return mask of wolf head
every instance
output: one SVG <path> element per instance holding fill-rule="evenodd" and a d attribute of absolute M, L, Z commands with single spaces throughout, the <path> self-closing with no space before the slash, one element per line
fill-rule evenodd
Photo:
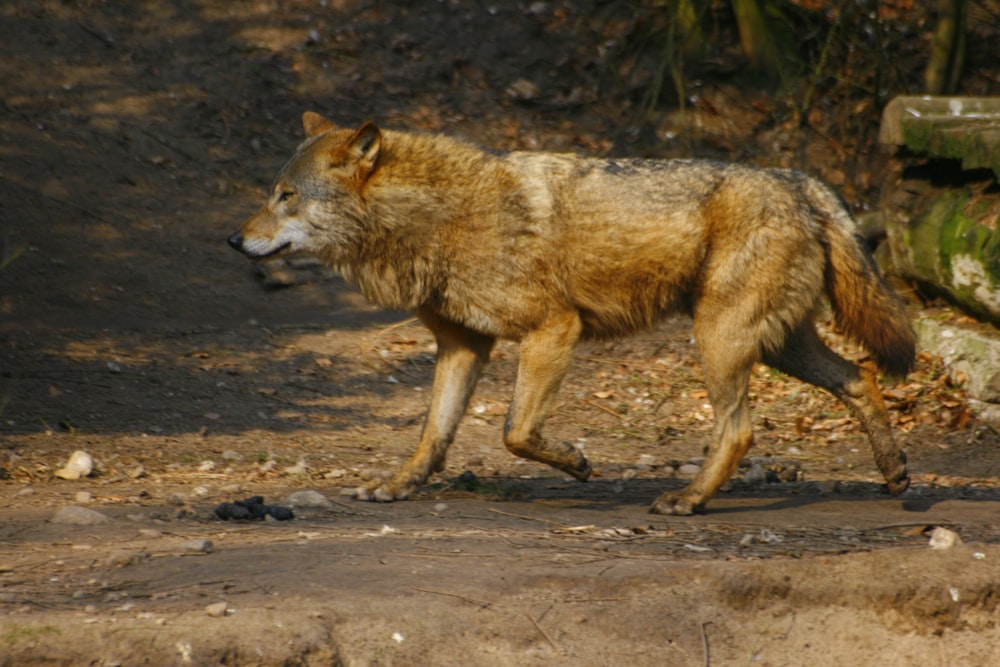
<path fill-rule="evenodd" d="M 252 259 L 261 259 L 302 252 L 314 253 L 336 263 L 337 249 L 350 249 L 352 240 L 360 233 L 360 223 L 364 214 L 363 189 L 378 163 L 383 137 L 378 127 L 369 122 L 354 130 L 337 128 L 332 122 L 313 112 L 305 112 L 302 120 L 307 138 L 298 148 L 295 154 L 281 169 L 272 183 L 267 201 L 259 211 L 243 223 L 239 229 L 228 238 L 229 245 Z"/>

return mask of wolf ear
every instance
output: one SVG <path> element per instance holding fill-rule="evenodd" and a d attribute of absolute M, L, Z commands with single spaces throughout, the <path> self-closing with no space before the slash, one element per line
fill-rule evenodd
<path fill-rule="evenodd" d="M 305 111 L 302 117 L 303 126 L 307 137 L 311 137 L 336 127 L 334 123 L 321 115 L 311 111 Z"/>
<path fill-rule="evenodd" d="M 366 179 L 373 170 L 380 154 L 382 137 L 381 131 L 373 122 L 367 121 L 357 129 L 347 143 L 350 156 L 358 165 L 358 177 L 362 180 Z"/>

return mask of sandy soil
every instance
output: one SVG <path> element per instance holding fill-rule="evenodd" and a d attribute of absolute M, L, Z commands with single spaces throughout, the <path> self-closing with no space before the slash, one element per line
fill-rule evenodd
<path fill-rule="evenodd" d="M 228 2 L 122 3 L 11 0 L 0 7 L 0 251 L 0 664 L 460 665 L 1000 664 L 1000 472 L 997 435 L 969 415 L 960 383 L 927 354 L 907 381 L 885 389 L 895 427 L 910 456 L 914 487 L 900 499 L 884 495 L 863 436 L 838 402 L 761 367 L 751 380 L 759 465 L 771 471 L 767 484 L 734 480 L 702 516 L 652 517 L 645 509 L 663 489 L 681 487 L 708 442 L 711 417 L 685 320 L 671 320 L 633 340 L 582 346 L 546 433 L 584 446 L 599 473 L 585 485 L 509 456 L 499 439 L 516 362 L 516 347 L 499 345 L 443 473 L 414 500 L 385 506 L 351 501 L 344 492 L 401 464 L 417 439 L 433 367 L 432 338 L 404 314 L 379 312 L 321 267 L 299 261 L 255 269 L 225 246 L 225 238 L 259 203 L 262 189 L 299 140 L 298 115 L 313 108 L 348 123 L 372 117 L 385 124 L 454 133 L 496 148 L 526 147 L 622 154 L 640 151 L 616 101 L 591 95 L 597 79 L 573 4 L 519 7 L 481 3 Z M 304 489 L 322 493 L 322 506 L 296 506 L 294 522 L 221 522 L 212 513 L 217 504 L 256 495 L 289 506 Z M 743 159 L 758 150 L 737 145 L 760 121 L 760 105 L 744 104 L 703 136 L 696 154 Z M 96 461 L 94 474 L 73 482 L 54 475 L 78 449 Z M 945 551 L 928 548 L 934 527 L 948 528 L 965 542 Z M 730 86 L 703 93 L 739 105 Z M 690 153 L 687 145 L 663 145 L 656 154 Z M 99 513 L 65 518 L 73 505 Z"/>

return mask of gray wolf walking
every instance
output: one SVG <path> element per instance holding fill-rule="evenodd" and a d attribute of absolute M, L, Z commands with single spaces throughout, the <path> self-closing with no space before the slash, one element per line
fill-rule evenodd
<path fill-rule="evenodd" d="M 571 444 L 546 440 L 540 433 L 579 340 L 616 338 L 646 327 L 671 312 L 690 313 L 715 421 L 711 445 L 700 472 L 685 489 L 658 497 L 652 512 L 685 515 L 701 509 L 734 472 L 752 443 L 747 380 L 756 361 L 830 391 L 845 403 L 867 432 L 876 463 L 893 495 L 909 486 L 905 455 L 894 440 L 874 372 L 840 358 L 819 339 L 812 318 L 826 296 L 844 333 L 869 351 L 884 374 L 902 377 L 911 369 L 915 354 L 914 336 L 902 302 L 881 278 L 842 203 L 825 185 L 798 172 L 692 160 L 598 159 L 540 152 L 493 153 L 453 138 L 380 129 L 370 122 L 351 130 L 309 111 L 302 118 L 307 138 L 274 180 L 267 203 L 228 239 L 229 244 L 254 260 L 299 252 L 310 252 L 341 273 L 378 306 L 413 311 L 437 338 L 437 358 L 429 409 L 415 454 L 390 481 L 375 481 L 357 490 L 358 498 L 380 501 L 404 500 L 444 465 L 446 452 L 496 339 L 519 341 L 520 361 L 502 439 L 513 454 L 547 464 L 583 481 L 593 470 L 584 455 Z"/>

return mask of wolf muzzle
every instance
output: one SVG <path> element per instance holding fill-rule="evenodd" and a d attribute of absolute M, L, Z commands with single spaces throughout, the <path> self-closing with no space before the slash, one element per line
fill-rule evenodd
<path fill-rule="evenodd" d="M 243 243 L 243 237 L 241 232 L 237 231 L 228 237 L 227 241 L 229 245 L 237 251 L 244 252 Z"/>

